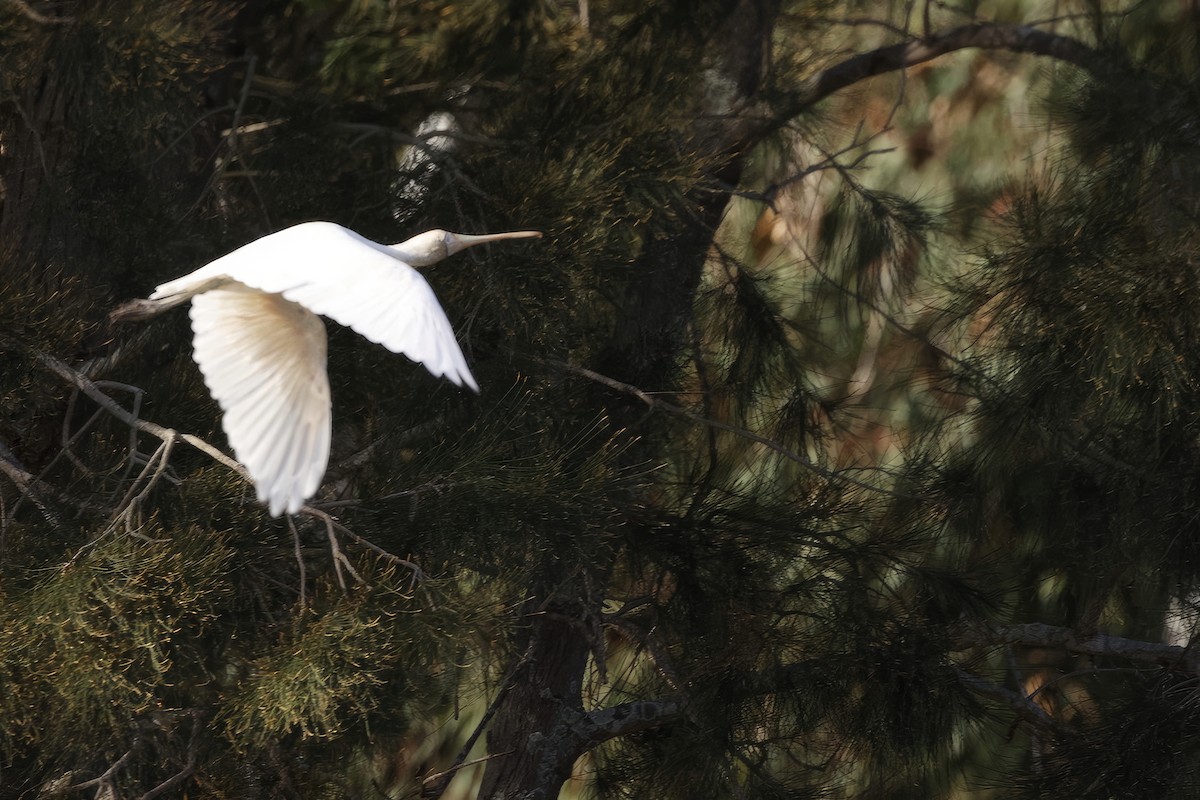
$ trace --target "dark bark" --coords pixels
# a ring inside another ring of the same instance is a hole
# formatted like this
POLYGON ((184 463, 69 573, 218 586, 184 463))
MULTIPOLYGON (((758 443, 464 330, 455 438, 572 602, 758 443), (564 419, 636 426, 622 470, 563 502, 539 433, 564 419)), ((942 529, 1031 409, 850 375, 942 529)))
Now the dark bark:
POLYGON ((514 684, 488 735, 489 754, 493 757, 485 771, 480 798, 520 798, 524 800, 546 800, 557 796, 562 785, 570 776, 572 765, 580 754, 579 743, 565 733, 582 712, 582 683, 590 648, 586 637, 569 620, 555 616, 538 615, 533 617, 525 665, 514 678, 514 684))

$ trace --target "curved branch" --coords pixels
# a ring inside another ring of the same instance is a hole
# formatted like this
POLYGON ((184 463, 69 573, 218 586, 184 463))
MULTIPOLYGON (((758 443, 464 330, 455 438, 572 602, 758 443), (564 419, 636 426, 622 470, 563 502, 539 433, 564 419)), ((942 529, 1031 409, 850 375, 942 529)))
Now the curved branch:
POLYGON ((37 24, 67 24, 73 22, 75 18, 72 16, 49 16, 42 14, 35 9, 25 0, 8 0, 9 5, 13 7, 16 11, 37 24))
MULTIPOLYGON (((234 459, 199 437, 155 424, 127 411, 85 376, 52 356, 29 348, 22 348, 46 367, 93 400, 108 413, 134 430, 157 437, 164 445, 150 459, 119 508, 117 517, 123 516, 130 507, 129 502, 142 500, 166 470, 170 450, 177 441, 185 442, 236 473, 248 484, 253 485, 253 481, 244 467, 234 459), (154 474, 136 497, 132 497, 133 490, 153 466, 157 467, 154 474)), ((298 513, 321 520, 325 525, 339 581, 341 568, 347 568, 356 579, 362 580, 338 547, 335 531, 349 536, 362 545, 396 564, 411 570, 414 582, 424 580, 425 576, 419 565, 390 553, 343 526, 331 515, 306 503, 298 513)), ((1 458, 0 466, 7 463, 1 458)), ((17 473, 15 479, 20 479, 21 475, 17 473)))
POLYGON ((1103 55, 1080 40, 1024 25, 991 23, 974 23, 918 39, 887 46, 851 57, 817 74, 800 93, 798 106, 804 107, 817 102, 840 90, 870 77, 907 68, 955 51, 972 48, 1004 50, 1048 56, 1077 66, 1090 72, 1098 72, 1105 63, 1103 55))

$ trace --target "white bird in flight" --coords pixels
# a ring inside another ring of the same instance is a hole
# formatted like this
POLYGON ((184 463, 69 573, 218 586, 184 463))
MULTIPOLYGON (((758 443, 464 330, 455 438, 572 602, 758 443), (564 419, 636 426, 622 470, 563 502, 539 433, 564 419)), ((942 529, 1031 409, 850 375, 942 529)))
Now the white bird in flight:
POLYGON ((326 369, 327 335, 318 314, 326 316, 390 350, 423 364, 434 375, 479 392, 450 324, 430 286, 417 271, 473 245, 502 240, 540 237, 534 230, 468 236, 435 229, 394 245, 379 244, 333 222, 306 222, 257 239, 183 277, 159 285, 147 300, 134 300, 113 312, 112 319, 120 321, 149 317, 190 300, 194 356, 210 392, 223 411, 222 425, 237 458, 245 467, 271 516, 295 512, 316 492, 327 467, 331 435, 331 396, 326 369))

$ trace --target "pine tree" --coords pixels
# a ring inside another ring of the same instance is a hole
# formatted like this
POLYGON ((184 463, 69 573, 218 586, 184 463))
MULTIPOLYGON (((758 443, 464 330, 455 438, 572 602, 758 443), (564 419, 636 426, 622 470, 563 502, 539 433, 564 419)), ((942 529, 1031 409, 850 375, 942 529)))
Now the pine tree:
POLYGON ((1196 13, 1187 2, 1046 10, 1032 0, 1007 5, 1031 26, 944 4, 698 0, 687 2, 130 2, 0 2, 0 519, 0 797, 860 797, 1189 797, 1196 789, 1195 659, 1189 648, 1200 561, 1195 553, 1197 377, 1196 13), (465 231, 540 228, 544 241, 461 255, 428 273, 464 342, 483 394, 467 395, 335 325, 329 328, 335 450, 322 492, 301 515, 272 521, 224 453, 217 410, 195 371, 184 313, 129 328, 106 320, 112 307, 258 236, 307 219, 332 219, 382 242, 435 226, 465 231))

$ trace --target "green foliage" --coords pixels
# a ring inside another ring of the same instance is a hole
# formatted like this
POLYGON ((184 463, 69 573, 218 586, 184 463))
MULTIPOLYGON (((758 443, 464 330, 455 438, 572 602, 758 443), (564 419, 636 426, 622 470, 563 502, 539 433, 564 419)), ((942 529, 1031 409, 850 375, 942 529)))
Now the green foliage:
MULTIPOLYGON (((350 723, 362 723, 378 705, 381 687, 388 685, 388 694, 402 699, 417 688, 406 683, 399 665, 412 656, 414 645, 405 626, 392 624, 379 617, 364 618, 366 603, 348 601, 297 619, 270 650, 239 666, 245 677, 232 687, 216 725, 237 748, 264 748, 297 732, 303 739, 334 740, 344 735, 350 723)), ((392 724, 397 724, 397 708, 391 708, 392 724)))
MULTIPOLYGON (((0 231, 0 412, 0 796, 45 793, 215 797, 397 797, 429 789, 480 721, 524 726, 467 754, 491 765, 552 746, 553 714, 670 702, 678 711, 589 749, 578 768, 596 797, 1186 796, 1195 782, 1194 664, 1161 659, 1165 608, 1197 585, 1196 429, 1200 408, 1194 31, 1143 4, 1127 14, 1063 19, 1063 29, 1112 49, 1110 71, 1085 76, 990 54, 956 54, 795 119, 773 117, 820 67, 896 38, 908 4, 686 2, 271 2, 179 2, 80 3, 70 24, 45 23, 0 3, 0 231), (103 323, 108 308, 270 230, 311 218, 331 218, 385 242, 421 227, 543 229, 541 242, 462 255, 427 274, 462 335, 482 395, 462 393, 345 329, 330 327, 335 449, 319 504, 333 516, 270 521, 240 477, 182 440, 156 474, 157 437, 131 431, 49 370, 43 354, 68 364, 137 416, 223 446, 218 414, 191 362, 184 313, 129 329, 103 323), (434 111, 453 115, 459 128, 417 200, 398 191, 413 130, 434 111), (1138 640, 1143 651, 1083 652, 1098 631, 1138 640), (775 34, 742 62, 732 42, 759 23, 775 34), (1029 623, 1070 631, 1073 640, 1036 641, 1029 623)), ((1045 16, 1038 2, 970 3, 972 14, 1027 20, 1045 16)), ((929 26, 960 25, 962 10, 931 3, 929 26)))
MULTIPOLYGON (((968 379, 979 383, 982 459, 977 467, 1001 478, 1016 528, 1045 537, 1045 545, 1108 573, 1112 546, 1121 553, 1120 570, 1141 562, 1160 571, 1160 580, 1190 582, 1195 575, 1189 535, 1190 477, 1196 455, 1185 432, 1195 426, 1198 410, 1196 284, 1191 275, 1197 243, 1194 227, 1175 211, 1194 203, 1193 183, 1177 171, 1180 182, 1160 183, 1171 163, 1187 161, 1190 149, 1147 147, 1155 135, 1127 127, 1124 139, 1107 143, 1102 154, 1092 140, 1087 146, 1094 167, 1075 166, 1048 186, 1034 187, 1014 204, 1010 240, 988 260, 974 291, 1001 356, 968 379), (1025 480, 1014 464, 1040 463, 1034 481, 1025 480)), ((1152 111, 1136 117, 1157 128, 1152 111)))
MULTIPOLYGON (((378 2, 357 2, 335 11, 334 33, 328 43, 320 69, 323 82, 335 90, 351 94, 365 92, 370 96, 432 80, 449 87, 457 81, 470 81, 480 74, 511 75, 531 68, 525 57, 526 53, 554 46, 562 14, 552 3, 511 0, 507 2, 468 2, 445 5, 434 3, 416 3, 405 6, 378 2)), ((330 14, 321 3, 309 3, 318 14, 330 14)))
POLYGON ((3 704, 7 751, 36 742, 47 758, 68 761, 89 757, 95 740, 80 741, 78 732, 86 730, 100 742, 127 742, 141 720, 180 699, 177 687, 205 683, 205 667, 216 621, 230 610, 231 586, 226 576, 233 553, 209 535, 199 538, 194 528, 178 535, 145 542, 111 534, 85 546, 61 566, 49 565, 23 585, 11 580, 3 611, 3 661, 0 667, 8 687, 3 704))

